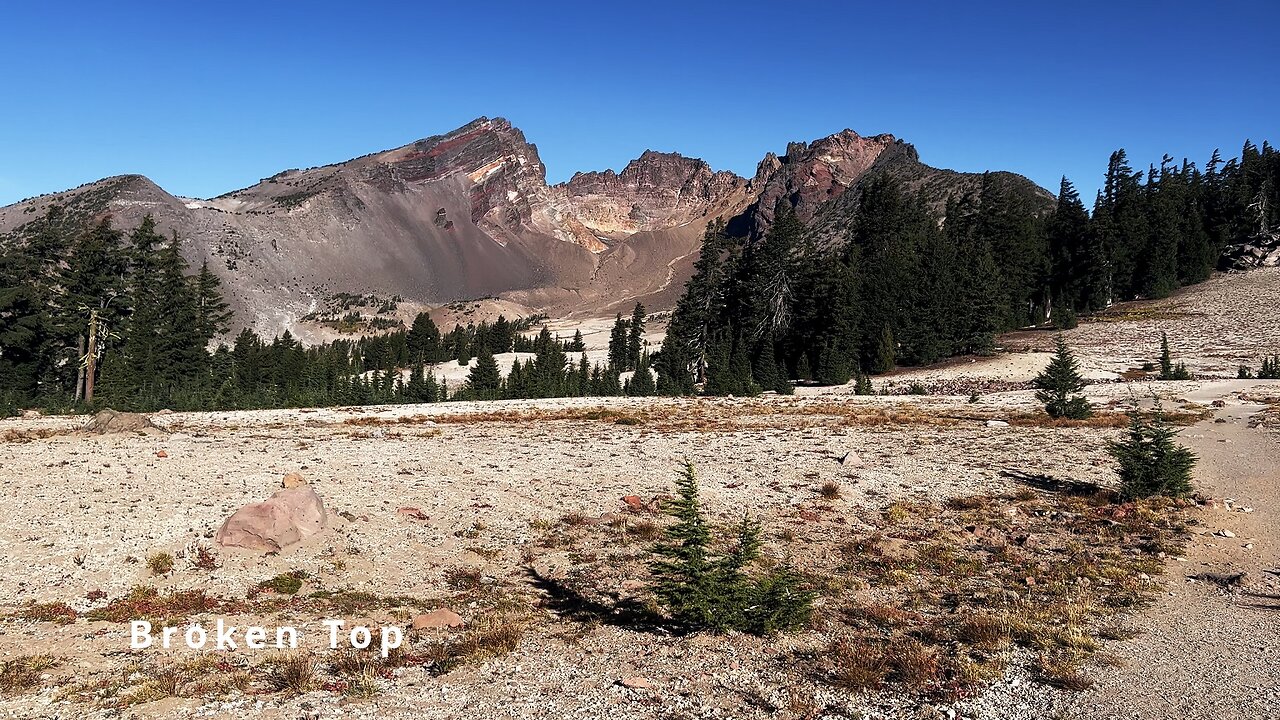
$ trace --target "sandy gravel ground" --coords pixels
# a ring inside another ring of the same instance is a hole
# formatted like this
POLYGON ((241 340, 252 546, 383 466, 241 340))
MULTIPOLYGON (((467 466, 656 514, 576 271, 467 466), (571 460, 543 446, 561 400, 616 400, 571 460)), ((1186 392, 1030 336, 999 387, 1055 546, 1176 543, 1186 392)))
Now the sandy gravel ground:
MULTIPOLYGON (((294 569, 307 571, 306 590, 345 590, 454 603, 450 578, 467 569, 492 586, 527 589, 530 562, 579 564, 587 559, 542 544, 547 528, 618 512, 626 494, 648 499, 670 491, 676 467, 687 458, 699 468, 706 507, 716 521, 729 523, 746 512, 765 520, 779 538, 822 503, 817 489, 828 480, 843 487, 831 532, 857 532, 867 515, 900 504, 1012 490, 1006 470, 1112 485, 1115 475, 1105 445, 1120 429, 1017 423, 1037 406, 1030 391, 989 389, 970 394, 854 398, 846 388, 801 391, 795 398, 568 400, 158 415, 168 434, 87 437, 65 434, 80 418, 0 420, 0 611, 35 602, 68 602, 77 612, 91 609, 141 583, 167 591, 194 588, 237 599, 262 580, 294 569), (306 474, 333 516, 333 527, 317 538, 273 556, 217 549, 218 568, 197 569, 190 560, 229 513, 276 490, 284 472, 306 474), (140 561, 159 551, 179 556, 175 571, 157 577, 140 561), (849 421, 857 413, 882 414, 885 422, 849 421), (837 462, 850 450, 863 460, 860 468, 837 462), (397 512, 417 507, 426 521, 397 512), (989 426, 987 419, 1015 421, 1013 426, 989 426)), ((376 717, 851 718, 1280 718, 1280 587, 1276 578, 1280 468, 1280 382, 1201 380, 1184 382, 1097 383, 1085 391, 1096 407, 1118 409, 1161 395, 1166 408, 1211 412, 1180 435, 1200 456, 1195 483, 1216 505, 1202 510, 1184 558, 1168 558, 1163 595, 1126 620, 1141 634, 1105 648, 1116 662, 1091 669, 1096 687, 1074 694, 1035 683, 1021 661, 976 696, 950 705, 884 693, 850 693, 793 673, 783 659, 812 651, 817 632, 772 638, 658 635, 615 625, 573 623, 545 609, 513 651, 436 677, 417 668, 400 669, 368 700, 319 691, 294 698, 249 695, 217 700, 167 698, 120 711, 61 701, 54 685, 129 662, 125 627, 86 619, 67 625, 0 619, 0 661, 37 650, 64 658, 43 690, 0 698, 0 718, 376 717), (1239 570, 1248 573, 1242 584, 1228 589, 1193 577, 1239 570), (622 688, 620 679, 642 676, 653 688, 622 688)), ((1176 353, 1200 374, 1234 375, 1234 363, 1270 352, 1280 331, 1240 297, 1273 298, 1279 273, 1215 279, 1128 319, 1085 324, 1068 335, 1088 372, 1101 382, 1150 359, 1160 328, 1168 328, 1176 353)), ((932 383, 1024 383, 1043 366, 1045 334, 1022 333, 1007 339, 1014 353, 901 373, 894 378, 932 383)), ((350 619, 404 624, 414 611, 387 606, 350 619)), ((607 568, 612 554, 596 552, 591 559, 607 568)), ((483 608, 453 607, 468 618, 483 608)))
MULTIPOLYGON (((1143 634, 1111 650, 1127 661, 1123 668, 1099 676, 1099 686, 1082 697, 1070 716, 1084 718, 1195 718, 1246 719, 1280 717, 1280 576, 1265 571, 1280 571, 1280 527, 1275 510, 1280 506, 1280 437, 1261 428, 1249 428, 1249 420, 1267 407, 1235 400, 1216 415, 1227 422, 1206 421, 1181 433, 1182 441, 1201 457, 1195 480, 1201 493, 1226 501, 1218 504, 1188 548, 1187 556, 1171 568, 1167 592, 1156 605, 1131 620, 1143 634), (1227 574, 1244 571, 1248 574, 1242 586, 1228 590, 1210 582, 1193 580, 1202 573, 1227 574), (1224 529, 1234 537, 1222 537, 1224 529)), ((1222 397, 1222 391, 1247 386, 1251 383, 1219 383, 1187 393, 1188 399, 1207 403, 1222 397)))

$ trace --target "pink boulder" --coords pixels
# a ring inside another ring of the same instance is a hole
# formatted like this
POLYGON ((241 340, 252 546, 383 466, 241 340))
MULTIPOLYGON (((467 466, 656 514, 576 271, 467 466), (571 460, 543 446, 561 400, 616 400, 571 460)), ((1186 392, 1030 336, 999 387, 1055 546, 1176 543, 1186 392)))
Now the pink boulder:
POLYGON ((446 608, 439 608, 429 613, 418 615, 413 620, 413 629, 421 630, 455 628, 463 626, 465 622, 460 615, 446 608))
POLYGON ((314 536, 326 527, 327 514, 322 501, 310 485, 300 485, 278 491, 265 501, 244 506, 231 515, 221 526, 215 536, 215 543, 221 546, 230 546, 265 552, 275 552, 314 536))

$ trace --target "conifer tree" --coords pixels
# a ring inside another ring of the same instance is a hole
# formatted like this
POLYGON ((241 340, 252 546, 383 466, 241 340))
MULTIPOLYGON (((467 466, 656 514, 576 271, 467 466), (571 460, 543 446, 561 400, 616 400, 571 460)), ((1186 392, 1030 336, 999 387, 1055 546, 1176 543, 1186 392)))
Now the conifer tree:
POLYGON ((502 385, 502 378, 494 356, 486 347, 481 346, 476 357, 477 364, 469 370, 467 385, 470 396, 478 400, 490 400, 499 398, 502 385))
POLYGON ((627 336, 626 353, 627 369, 636 369, 639 364, 643 347, 643 335, 645 327, 646 312, 643 304, 637 303, 634 308, 627 329, 627 336))
POLYGON ((686 629, 719 631, 738 630, 762 634, 798 629, 808 622, 815 596, 803 586, 798 574, 787 564, 756 582, 748 575, 747 568, 759 558, 761 543, 761 529, 758 523, 744 517, 736 529, 736 544, 727 552, 716 555, 712 549, 712 534, 701 507, 693 465, 687 462, 676 480, 677 498, 664 505, 663 511, 676 521, 664 531, 664 540, 652 549, 656 557, 650 566, 655 581, 655 594, 672 619, 686 629))
POLYGON ((1083 397, 1075 394, 1084 388, 1084 381, 1079 371, 1078 363, 1067 345, 1063 336, 1058 335, 1055 356, 1043 372, 1034 379, 1033 386, 1037 389, 1036 398, 1045 405, 1046 412, 1053 418, 1063 417, 1073 419, 1081 419, 1091 416, 1091 411, 1088 401, 1083 397))
POLYGON ((442 355, 441 336, 440 331, 428 313, 422 312, 417 314, 406 337, 406 345, 410 361, 414 363, 422 363, 427 364, 440 362, 445 359, 442 355))
POLYGON ((1190 476, 1197 459, 1190 450, 1177 444, 1175 440, 1176 431, 1165 423, 1158 402, 1154 420, 1147 422, 1135 411, 1132 415, 1128 433, 1124 439, 1109 445, 1109 451, 1120 465, 1121 494, 1127 499, 1143 498, 1158 495, 1180 497, 1188 495, 1192 490, 1190 476))
POLYGON ((615 320, 608 345, 608 364, 618 372, 627 369, 627 323, 619 312, 615 320))
POLYGON ((1167 333, 1162 333, 1161 341, 1160 370, 1158 377, 1161 380, 1186 380, 1190 379, 1190 375, 1184 363, 1174 364, 1171 355, 1167 333))
POLYGON ((650 369, 647 357, 642 356, 641 360, 629 383, 627 394, 631 396, 643 397, 655 395, 657 391, 656 385, 650 369))
POLYGON ((197 334, 207 342, 229 331, 233 314, 221 293, 221 280, 209 269, 208 262, 204 261, 193 281, 198 320, 197 334))

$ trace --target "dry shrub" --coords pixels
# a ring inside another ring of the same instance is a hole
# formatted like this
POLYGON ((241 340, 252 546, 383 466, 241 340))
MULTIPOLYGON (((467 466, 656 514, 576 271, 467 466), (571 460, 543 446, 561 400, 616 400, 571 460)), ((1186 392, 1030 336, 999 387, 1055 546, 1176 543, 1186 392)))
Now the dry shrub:
POLYGON ((969 496, 951 498, 945 501, 944 505, 947 509, 961 511, 983 510, 988 508, 992 505, 993 501, 992 497, 981 495, 973 495, 969 496))
POLYGON ((205 571, 210 571, 214 570, 218 567, 215 554, 211 549, 202 545, 198 545, 192 552, 190 560, 193 568, 205 571))
POLYGON ((837 687, 853 691, 868 691, 878 689, 885 681, 889 671, 889 667, 882 645, 859 638, 837 641, 828 648, 827 654, 831 662, 830 675, 831 684, 837 687))
POLYGON ((292 695, 304 694, 316 688, 316 663, 310 655, 304 652, 293 652, 271 658, 264 662, 262 668, 265 672, 264 679, 272 690, 292 695))
POLYGON ((562 516, 559 521, 560 524, 571 527, 579 527, 591 524, 592 518, 586 514, 578 511, 573 511, 562 516))
POLYGON ((819 488, 819 493, 822 498, 828 500, 835 500, 840 498, 841 494, 841 488, 839 484, 832 480, 828 480, 819 488))
POLYGON ((174 559, 171 553, 165 552, 159 552, 149 556, 146 563, 151 572, 156 575, 165 575, 172 571, 174 567, 174 559))
POLYGON ((22 656, 0 661, 0 694, 16 694, 28 692, 39 688, 41 684, 41 676, 45 671, 57 666, 60 662, 49 654, 22 656))
POLYGON ((650 519, 641 519, 641 520, 627 524, 626 529, 626 533, 631 536, 641 540, 651 541, 659 538, 662 534, 663 530, 661 525, 655 521, 650 519))
POLYGON ((1036 660, 1034 668, 1036 679, 1057 688, 1079 692, 1092 688, 1094 684, 1093 680, 1084 675, 1080 667, 1080 659, 1078 655, 1070 653, 1042 653, 1036 660))
POLYGON ((127 596, 109 602, 105 607, 89 611, 86 615, 90 620, 104 620, 112 622, 129 622, 135 619, 161 620, 172 619, 182 619, 198 614, 227 608, 225 604, 207 595, 204 590, 176 591, 162 594, 154 588, 136 585, 127 596))
POLYGON ((11 443, 25 443, 70 433, 70 430, 48 429, 16 430, 8 429, 0 433, 0 442, 11 443))
POLYGON ((843 613, 844 617, 851 623, 858 625, 865 625, 869 624, 884 629, 892 629, 922 621, 921 615, 884 603, 870 603, 846 609, 843 613))
POLYGON ((483 575, 480 569, 472 566, 456 566, 445 570, 444 577, 446 584, 452 589, 458 591, 468 591, 475 590, 481 587, 483 582, 483 575))
POLYGON ((78 615, 76 611, 64 602, 38 603, 33 601, 19 606, 10 616, 19 619, 40 622, 50 622, 63 625, 72 623, 77 619, 78 615))
POLYGON ((1112 623, 1101 627, 1097 630, 1097 636, 1104 640, 1116 641, 1132 639, 1142 634, 1139 630, 1116 623, 1112 623))

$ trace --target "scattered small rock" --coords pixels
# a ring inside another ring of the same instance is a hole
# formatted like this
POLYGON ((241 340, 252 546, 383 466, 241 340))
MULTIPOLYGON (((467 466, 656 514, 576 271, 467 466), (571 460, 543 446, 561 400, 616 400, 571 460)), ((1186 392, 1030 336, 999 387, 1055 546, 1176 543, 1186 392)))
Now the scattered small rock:
POLYGON ((296 471, 292 471, 284 475, 282 481, 282 487, 286 489, 294 488, 306 484, 307 482, 301 473, 296 471))
POLYGON ((999 420, 988 420, 984 423, 986 427, 1008 427, 1009 423, 1005 421, 999 420))
POLYGON ((418 508, 414 507, 400 507, 397 511, 398 515, 414 520, 425 521, 429 519, 428 515, 418 508))

